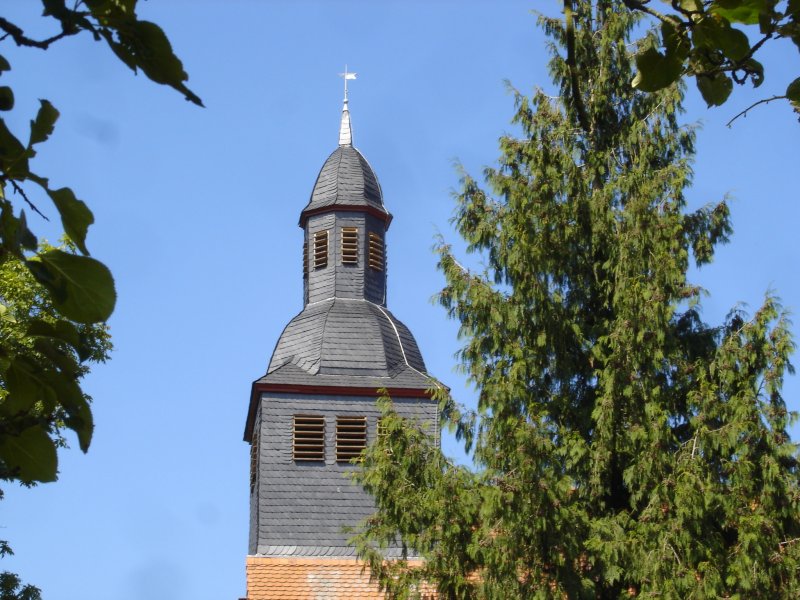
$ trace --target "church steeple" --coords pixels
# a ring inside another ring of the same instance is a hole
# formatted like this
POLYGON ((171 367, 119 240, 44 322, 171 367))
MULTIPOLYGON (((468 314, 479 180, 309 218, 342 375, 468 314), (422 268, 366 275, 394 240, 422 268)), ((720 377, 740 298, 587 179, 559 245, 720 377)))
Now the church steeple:
POLYGON ((304 258, 304 304, 308 304, 334 298, 363 299, 386 306, 386 264, 385 235, 392 217, 383 205, 382 192, 377 177, 366 159, 352 144, 351 125, 346 83, 356 75, 345 71, 345 96, 339 135, 339 146, 326 160, 317 178, 308 204, 301 213, 300 225, 305 231, 304 258))
MULTIPOLYGON (((380 411, 374 401, 385 388, 394 400, 398 413, 436 431, 437 403, 430 398, 425 365, 413 335, 386 307, 386 264, 385 235, 392 217, 384 207, 381 188, 374 172, 362 154, 353 147, 346 91, 337 147, 325 161, 299 220, 304 232, 304 301, 302 310, 284 327, 264 375, 253 383, 244 437, 251 444, 250 535, 247 569, 247 597, 253 600, 323 597, 327 598, 382 597, 377 587, 362 570, 342 526, 354 526, 374 511, 374 500, 346 476, 353 468, 351 462, 378 434, 380 411)), ((401 548, 386 548, 387 557, 400 555, 401 548)), ((345 84, 356 75, 344 71, 345 84)))

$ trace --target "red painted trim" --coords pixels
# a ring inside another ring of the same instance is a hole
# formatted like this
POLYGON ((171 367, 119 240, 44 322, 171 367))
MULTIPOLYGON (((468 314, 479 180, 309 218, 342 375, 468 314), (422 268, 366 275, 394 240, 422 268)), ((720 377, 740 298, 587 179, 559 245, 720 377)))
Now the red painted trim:
POLYGON ((299 224, 301 228, 305 226, 305 223, 308 218, 315 215, 328 212, 364 212, 384 221, 387 229, 392 219, 392 214, 380 210, 370 205, 365 206, 339 205, 332 205, 321 207, 301 213, 299 224))
MULTIPOLYGON (((267 391, 287 393, 317 394, 338 395, 342 396, 349 395, 378 397, 378 388, 366 387, 349 387, 314 385, 286 384, 267 383, 253 383, 253 392, 263 392, 267 391)), ((428 389, 390 388, 386 388, 390 397, 426 397, 430 399, 431 395, 428 389)))

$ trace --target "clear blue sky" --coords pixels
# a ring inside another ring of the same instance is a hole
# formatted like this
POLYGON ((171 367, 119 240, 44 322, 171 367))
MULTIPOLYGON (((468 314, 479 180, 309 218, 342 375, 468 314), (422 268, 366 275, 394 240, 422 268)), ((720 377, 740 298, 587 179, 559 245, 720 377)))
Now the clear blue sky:
MULTIPOLYGON (((443 285, 430 249, 437 231, 460 247, 449 225, 457 159, 476 175, 498 155, 497 138, 506 130, 514 108, 502 80, 528 93, 536 84, 549 89, 544 42, 528 9, 558 10, 556 1, 292 2, 153 0, 141 3, 140 14, 163 25, 191 76, 190 85, 208 106, 200 110, 172 92, 126 70, 105 47, 86 36, 64 41, 47 53, 1 45, 14 70, 3 75, 18 95, 10 126, 24 132, 40 97, 48 98, 63 112, 52 141, 43 146, 33 165, 57 185, 70 185, 93 209, 97 220, 88 237, 89 249, 112 268, 120 297, 111 324, 116 349, 110 363, 96 367, 85 385, 95 399, 96 433, 88 455, 76 449, 60 452, 60 481, 33 489, 8 488, 0 507, 0 538, 10 540, 18 555, 0 564, 43 588, 45 600, 233 600, 243 595, 248 513, 248 448, 242 437, 251 381, 263 374, 280 331, 301 306, 301 232, 296 223, 324 160, 336 146, 342 91, 338 74, 346 64, 359 75, 350 88, 354 141, 375 168, 394 219, 389 235, 389 308, 414 331, 430 371, 468 403, 473 396, 454 369, 457 326, 428 300, 443 285)), ((758 94, 740 93, 724 108, 708 111, 693 91, 689 94, 687 122, 702 121, 691 201, 694 206, 731 194, 736 233, 711 266, 693 275, 712 295, 704 302, 706 319, 717 323, 737 301, 757 308, 766 290, 773 288, 796 314, 800 308, 797 176, 800 126, 786 106, 769 105, 726 129, 727 120, 752 100, 778 93, 800 69, 797 51, 781 45, 767 59, 767 81, 758 94)), ((3 16, 38 27, 34 1, 4 2, 3 16)), ((799 409, 797 379, 791 378, 784 389, 791 408, 799 409)), ((58 238, 58 229, 34 220, 34 231, 58 238)))

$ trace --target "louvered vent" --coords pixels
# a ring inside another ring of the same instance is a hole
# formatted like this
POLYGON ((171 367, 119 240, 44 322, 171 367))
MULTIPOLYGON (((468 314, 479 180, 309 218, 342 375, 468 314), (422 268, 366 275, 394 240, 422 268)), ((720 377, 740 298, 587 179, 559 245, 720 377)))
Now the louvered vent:
POLYGON ((255 490, 259 463, 259 439, 260 435, 259 433, 260 427, 256 427, 253 432, 251 444, 250 469, 250 490, 252 494, 255 490))
POLYGON ((324 417, 311 415, 294 415, 293 440, 293 459, 297 461, 320 461, 324 460, 324 417))
POLYGON ((358 262, 358 229, 355 227, 343 227, 341 231, 341 244, 342 264, 347 264, 356 265, 358 262))
POLYGON ((306 238, 303 244, 303 277, 306 278, 308 277, 309 264, 308 247, 308 242, 306 238))
POLYGON ((365 449, 367 444, 367 424, 365 416, 353 417, 348 417, 338 416, 336 426, 336 461, 347 461, 360 456, 361 451, 365 449))
POLYGON ((318 269, 326 267, 328 263, 328 230, 315 232, 314 237, 314 268, 318 269))
POLYGON ((380 271, 384 270, 384 248, 383 239, 377 234, 373 232, 369 232, 369 265, 372 269, 380 271))

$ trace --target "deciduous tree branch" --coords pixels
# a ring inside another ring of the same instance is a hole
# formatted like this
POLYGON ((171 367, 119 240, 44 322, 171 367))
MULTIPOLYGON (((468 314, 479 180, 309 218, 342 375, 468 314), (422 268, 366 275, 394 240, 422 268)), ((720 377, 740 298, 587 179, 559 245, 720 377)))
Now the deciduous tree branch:
POLYGON ((631 10, 643 12, 652 16, 663 22, 668 23, 674 26, 681 26, 681 21, 675 17, 670 15, 666 15, 649 7, 646 3, 639 0, 623 0, 623 4, 631 10))
POLYGON ((35 40, 26 36, 21 28, 0 16, 0 29, 6 33, 0 40, 11 37, 15 42, 19 46, 36 47, 34 48, 46 49, 53 43, 61 39, 78 33, 79 28, 69 29, 65 28, 62 20, 62 32, 44 40, 35 40))
POLYGON ((23 189, 12 178, 10 182, 15 192, 19 194, 32 210, 40 216, 47 221, 50 219, 40 211, 32 201, 30 201, 23 189))
POLYGON ((756 102, 752 104, 748 107, 733 117, 726 125, 729 129, 731 127, 734 121, 741 117, 746 117, 747 113, 751 110, 757 106, 761 104, 767 104, 773 101, 778 100, 783 100, 788 99, 786 95, 777 95, 772 97, 763 99, 756 102))

